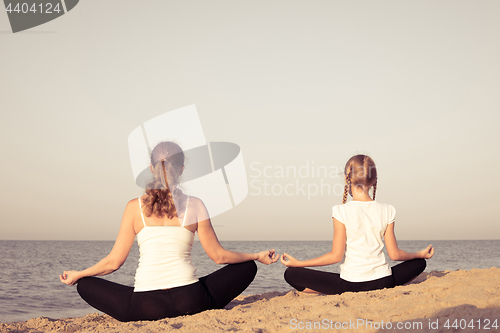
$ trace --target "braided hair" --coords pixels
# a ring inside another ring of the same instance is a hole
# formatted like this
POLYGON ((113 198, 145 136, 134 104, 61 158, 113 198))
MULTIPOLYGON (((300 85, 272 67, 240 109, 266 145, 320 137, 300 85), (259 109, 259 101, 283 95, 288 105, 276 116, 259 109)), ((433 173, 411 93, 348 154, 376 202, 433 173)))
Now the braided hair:
POLYGON ((343 200, 343 202, 341 203, 345 204, 347 200, 347 197, 348 193, 352 195, 351 192, 350 185, 351 187, 351 181, 350 177, 351 169, 347 169, 347 164, 346 167, 346 180, 345 178, 346 183, 344 187, 343 200))
POLYGON ((377 172, 375 164, 372 158, 366 155, 359 154, 352 157, 347 161, 345 168, 345 179, 346 183, 344 188, 343 199, 343 204, 345 204, 347 200, 347 194, 352 195, 352 185, 357 186, 366 186, 369 190, 373 185, 373 200, 375 200, 375 196, 377 187, 377 172))

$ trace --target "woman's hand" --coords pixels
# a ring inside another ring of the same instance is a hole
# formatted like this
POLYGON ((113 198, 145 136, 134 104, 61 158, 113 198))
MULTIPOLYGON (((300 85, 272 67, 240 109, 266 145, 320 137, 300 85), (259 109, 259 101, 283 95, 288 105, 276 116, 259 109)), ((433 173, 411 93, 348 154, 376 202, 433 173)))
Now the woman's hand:
POLYGON ((279 255, 276 255, 276 254, 274 249, 268 251, 264 251, 257 253, 258 258, 256 259, 261 263, 267 265, 274 263, 279 259, 279 255))
POLYGON ((60 274, 60 278, 61 282, 69 285, 73 285, 82 277, 79 271, 64 271, 63 274, 60 274))
POLYGON ((428 247, 416 253, 418 253, 420 257, 421 258, 425 259, 429 259, 433 256, 434 252, 434 249, 431 244, 428 247))
POLYGON ((290 255, 286 253, 284 253, 281 257, 281 263, 286 266, 289 267, 299 267, 299 265, 297 265, 301 262, 290 255))

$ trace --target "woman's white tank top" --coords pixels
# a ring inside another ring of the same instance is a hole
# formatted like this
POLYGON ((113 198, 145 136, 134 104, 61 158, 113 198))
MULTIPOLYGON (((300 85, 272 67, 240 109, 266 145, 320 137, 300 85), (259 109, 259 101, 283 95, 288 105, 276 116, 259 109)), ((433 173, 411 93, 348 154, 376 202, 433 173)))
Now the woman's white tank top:
POLYGON ((184 224, 186 220, 189 198, 188 196, 183 221, 181 226, 147 226, 145 222, 140 197, 139 200, 139 205, 141 209, 141 215, 144 227, 137 235, 137 240, 140 251, 139 265, 136 272, 135 279, 134 292, 157 290, 183 286, 197 282, 196 269, 192 264, 191 255, 191 251, 194 238, 194 233, 185 228, 184 224))

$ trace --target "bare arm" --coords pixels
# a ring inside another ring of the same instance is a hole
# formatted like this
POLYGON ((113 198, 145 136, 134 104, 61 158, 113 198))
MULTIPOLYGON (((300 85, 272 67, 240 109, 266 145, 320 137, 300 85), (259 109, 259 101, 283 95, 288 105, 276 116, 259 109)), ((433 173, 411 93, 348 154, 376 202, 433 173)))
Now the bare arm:
POLYGON ((62 282, 69 285, 73 285, 81 278, 89 276, 100 276, 109 274, 115 271, 121 267, 127 258, 135 238, 135 233, 133 225, 133 208, 136 208, 133 201, 138 201, 136 200, 132 200, 127 205, 122 220, 120 229, 113 248, 110 253, 96 264, 82 271, 65 271, 60 276, 61 283, 62 282))
POLYGON ((301 261, 296 259, 290 255, 286 253, 282 254, 281 261, 286 267, 305 267, 324 266, 334 264, 339 262, 343 259, 345 250, 346 242, 346 230, 344 224, 333 218, 334 232, 331 251, 319 257, 312 259, 301 261))
POLYGON ((203 203, 200 199, 196 204, 199 217, 204 219, 198 222, 198 234, 200 242, 208 256, 217 264, 224 264, 239 263, 253 260, 257 260, 262 263, 267 265, 276 262, 279 257, 275 255, 274 249, 257 253, 243 253, 231 251, 224 249, 218 240, 203 203))
POLYGON ((389 256, 391 260, 398 261, 403 261, 415 259, 419 258, 428 259, 433 256, 434 252, 432 245, 430 245, 426 248, 420 251, 413 253, 409 253, 400 249, 398 247, 394 231, 394 226, 395 222, 388 224, 385 232, 384 239, 387 251, 389 256))

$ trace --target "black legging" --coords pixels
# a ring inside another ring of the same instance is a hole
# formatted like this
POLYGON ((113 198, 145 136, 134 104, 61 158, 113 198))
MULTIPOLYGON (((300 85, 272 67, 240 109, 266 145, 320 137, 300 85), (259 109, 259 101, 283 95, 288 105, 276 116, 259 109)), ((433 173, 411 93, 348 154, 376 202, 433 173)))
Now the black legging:
POLYGON ((144 320, 156 320, 164 318, 198 313, 210 309, 221 309, 248 287, 255 277, 257 269, 254 261, 228 265, 206 276, 200 278, 198 282, 184 286, 167 289, 141 292, 134 292, 132 287, 119 284, 95 277, 85 277, 78 281, 77 290, 80 295, 88 304, 122 322, 144 320))
POLYGON ((340 274, 320 271, 306 268, 292 267, 287 268, 284 274, 285 280, 293 287, 299 291, 303 291, 305 287, 321 293, 332 295, 341 294, 344 292, 351 292, 366 291, 393 287, 405 284, 423 272, 426 266, 426 261, 423 259, 415 259, 404 262, 392 267, 392 275, 371 281, 361 282, 350 282, 340 278, 340 274))

